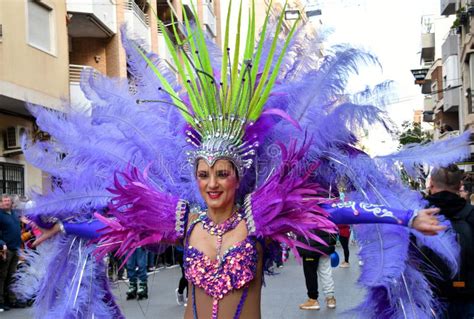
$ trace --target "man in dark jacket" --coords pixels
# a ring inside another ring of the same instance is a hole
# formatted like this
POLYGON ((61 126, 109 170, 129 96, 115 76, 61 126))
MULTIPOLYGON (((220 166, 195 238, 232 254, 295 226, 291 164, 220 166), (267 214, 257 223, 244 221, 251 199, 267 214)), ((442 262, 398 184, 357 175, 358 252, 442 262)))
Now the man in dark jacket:
POLYGON ((2 209, 0 209, 0 246, 1 250, 0 261, 0 312, 10 310, 9 306, 18 307, 22 306, 19 302, 18 304, 14 294, 9 288, 17 268, 19 258, 19 251, 21 244, 21 229, 19 217, 16 211, 12 209, 13 204, 11 198, 7 195, 2 195, 2 209))
POLYGON ((453 228, 456 233, 457 239, 461 249, 460 260, 460 270, 454 278, 451 278, 449 268, 438 255, 431 250, 425 247, 421 248, 426 260, 426 276, 434 287, 434 291, 439 299, 447 304, 446 313, 437 316, 437 318, 443 318, 470 319, 474 318, 474 206, 467 204, 465 199, 459 196, 459 192, 463 176, 463 174, 456 165, 451 165, 447 167, 434 168, 430 176, 429 194, 426 198, 431 206, 440 207, 440 214, 444 215, 451 223, 453 228))
MULTIPOLYGON (((332 274, 330 255, 335 251, 336 235, 321 231, 315 231, 315 234, 328 244, 327 246, 316 241, 310 240, 307 244, 313 248, 319 250, 319 252, 297 248, 303 260, 303 268, 305 277, 305 281, 307 289, 308 300, 299 306, 302 310, 320 310, 320 304, 318 300, 319 295, 318 286, 318 275, 320 278, 326 299, 326 304, 328 308, 333 309, 336 307, 336 300, 334 294, 334 282, 332 274)), ((305 239, 301 237, 300 241, 306 243, 305 239)))

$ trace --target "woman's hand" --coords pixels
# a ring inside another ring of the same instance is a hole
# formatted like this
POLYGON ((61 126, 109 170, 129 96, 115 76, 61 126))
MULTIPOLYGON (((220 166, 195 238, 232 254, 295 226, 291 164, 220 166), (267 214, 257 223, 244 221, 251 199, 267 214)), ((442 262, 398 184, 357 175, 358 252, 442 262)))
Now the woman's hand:
POLYGON ((62 231, 59 223, 55 223, 54 226, 48 229, 44 229, 38 226, 36 226, 40 229, 41 233, 41 234, 32 244, 33 247, 36 247, 48 239, 53 237, 62 231))
POLYGON ((447 226, 439 225, 439 221, 435 215, 440 211, 439 208, 430 208, 426 209, 418 210, 418 214, 413 221, 412 227, 417 230, 426 235, 437 235, 441 231, 445 230, 447 226))

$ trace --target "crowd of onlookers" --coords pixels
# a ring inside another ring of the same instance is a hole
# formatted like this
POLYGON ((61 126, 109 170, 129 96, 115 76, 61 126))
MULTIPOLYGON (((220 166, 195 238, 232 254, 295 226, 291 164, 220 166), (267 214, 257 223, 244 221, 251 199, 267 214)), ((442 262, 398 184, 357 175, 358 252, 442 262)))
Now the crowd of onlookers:
MULTIPOLYGON (((14 208, 14 199, 8 195, 2 195, 0 206, 0 296, 0 312, 7 311, 11 308, 23 308, 29 304, 17 299, 11 289, 14 276, 22 259, 20 252, 30 241, 34 236, 34 230, 30 228, 22 221, 20 208, 14 208)), ((19 207, 24 207, 26 201, 18 199, 19 207)))

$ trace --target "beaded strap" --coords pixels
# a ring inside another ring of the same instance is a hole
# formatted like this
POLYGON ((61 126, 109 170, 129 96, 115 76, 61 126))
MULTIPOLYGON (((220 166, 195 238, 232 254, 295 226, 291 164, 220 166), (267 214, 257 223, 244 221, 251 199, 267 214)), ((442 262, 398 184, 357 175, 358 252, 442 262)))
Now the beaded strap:
POLYGON ((249 235, 252 235, 256 230, 255 222, 253 216, 251 200, 251 194, 249 194, 245 196, 244 203, 244 209, 245 215, 244 213, 244 218, 246 222, 249 235))
MULTIPOLYGON (((233 319, 239 319, 244 305, 248 295, 249 287, 250 286, 246 286, 244 289, 238 305, 234 316, 233 319)), ((194 284, 192 288, 193 308, 193 317, 194 319, 198 319, 197 313, 197 309, 195 295, 195 288, 194 284)), ((213 303, 213 308, 212 319, 217 318, 218 316, 218 300, 214 298, 213 303)))
POLYGON ((197 310, 195 294, 195 285, 192 285, 192 291, 193 307, 193 315, 194 319, 198 319, 197 314, 197 310))
POLYGON ((236 312, 233 318, 235 319, 239 319, 241 313, 248 294, 249 286, 247 285, 244 289, 238 305, 236 311, 236 312))
POLYGON ((187 219, 189 212, 189 207, 188 202, 183 200, 179 200, 176 205, 175 228, 178 238, 182 238, 184 235, 186 227, 187 219))

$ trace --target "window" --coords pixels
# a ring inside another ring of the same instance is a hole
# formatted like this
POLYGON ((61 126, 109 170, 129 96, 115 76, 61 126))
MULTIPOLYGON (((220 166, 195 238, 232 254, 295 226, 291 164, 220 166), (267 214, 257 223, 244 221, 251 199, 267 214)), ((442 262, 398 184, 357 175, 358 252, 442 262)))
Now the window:
POLYGON ((0 163, 0 194, 9 194, 24 195, 25 188, 24 185, 24 168, 22 165, 18 165, 7 163, 0 163))
POLYGON ((47 52, 52 53, 53 49, 52 40, 53 32, 53 18, 52 9, 41 3, 35 0, 28 0, 27 4, 28 20, 28 43, 37 48, 43 50, 47 52))
POLYGON ((468 112, 470 113, 474 113, 472 99, 473 97, 472 93, 474 86, 474 55, 472 52, 469 56, 468 68, 469 74, 468 72, 469 84, 466 94, 468 106, 468 112))

